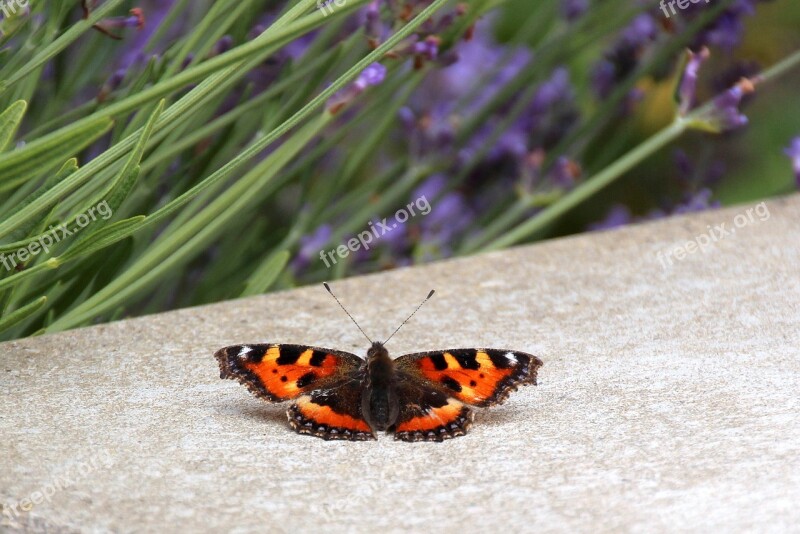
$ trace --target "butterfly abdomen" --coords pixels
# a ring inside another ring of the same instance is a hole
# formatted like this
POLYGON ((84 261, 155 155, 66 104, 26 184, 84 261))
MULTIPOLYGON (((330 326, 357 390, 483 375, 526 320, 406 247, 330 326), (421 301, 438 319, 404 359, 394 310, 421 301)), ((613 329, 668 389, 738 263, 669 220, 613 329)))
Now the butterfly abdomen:
POLYGON ((379 344, 374 344, 368 353, 368 359, 365 385, 362 396, 362 411, 365 418, 375 430, 385 430, 395 423, 399 412, 399 404, 395 390, 394 381, 394 365, 384 347, 379 344))

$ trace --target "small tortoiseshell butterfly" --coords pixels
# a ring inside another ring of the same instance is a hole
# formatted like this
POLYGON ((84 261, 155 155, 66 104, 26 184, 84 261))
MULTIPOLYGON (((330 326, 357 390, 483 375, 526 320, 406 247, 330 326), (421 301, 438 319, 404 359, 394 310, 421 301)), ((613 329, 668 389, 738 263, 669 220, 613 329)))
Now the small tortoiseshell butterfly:
MULTIPOLYGON (((534 355, 515 351, 492 349, 458 349, 410 354, 392 360, 384 346, 394 334, 384 342, 372 342, 366 360, 347 352, 301 345, 283 344, 257 344, 228 346, 216 352, 222 378, 237 379, 258 397, 274 402, 294 401, 287 411, 290 426, 299 433, 317 436, 324 439, 375 440, 375 431, 393 432, 395 439, 407 441, 441 441, 466 434, 473 420, 473 413, 467 405, 484 407, 502 403, 519 385, 536 384, 537 371, 543 362, 534 355)), ((395 332, 399 330, 435 292, 431 291, 428 296, 395 332)), ((323 284, 337 301, 328 285, 323 284)))

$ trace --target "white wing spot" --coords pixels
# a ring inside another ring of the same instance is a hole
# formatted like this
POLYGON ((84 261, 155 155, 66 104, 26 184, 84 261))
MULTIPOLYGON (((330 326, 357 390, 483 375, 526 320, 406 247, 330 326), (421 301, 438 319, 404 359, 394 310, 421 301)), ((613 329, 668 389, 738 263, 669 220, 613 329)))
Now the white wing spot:
POLYGON ((515 364, 519 363, 518 362, 516 355, 512 352, 508 352, 505 356, 507 359, 515 364))
POLYGON ((247 346, 242 346, 238 355, 239 358, 245 358, 247 354, 253 350, 251 347, 247 346))

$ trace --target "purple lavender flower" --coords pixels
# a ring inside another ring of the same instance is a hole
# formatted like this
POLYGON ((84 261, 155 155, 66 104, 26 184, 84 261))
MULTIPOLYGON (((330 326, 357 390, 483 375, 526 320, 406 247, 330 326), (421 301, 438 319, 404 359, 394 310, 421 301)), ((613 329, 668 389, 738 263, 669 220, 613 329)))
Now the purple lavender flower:
POLYGON ((120 87, 126 75, 126 69, 119 69, 112 74, 112 75, 103 85, 97 97, 98 102, 103 102, 107 99, 108 95, 120 87))
POLYGON ((470 41, 459 43, 457 47, 458 60, 449 66, 432 72, 425 84, 414 97, 414 102, 421 107, 431 102, 451 102, 459 99, 471 91, 476 80, 481 80, 481 91, 467 105, 464 112, 469 113, 480 108, 493 97, 528 64, 531 57, 531 51, 523 47, 508 48, 497 44, 492 37, 491 20, 485 20, 477 24, 474 36, 470 41), (486 79, 487 65, 503 65, 491 80, 486 79))
POLYGON ((573 22, 581 17, 588 10, 589 6, 588 0, 566 0, 561 3, 561 12, 563 17, 568 21, 573 22))
POLYGON ((353 101, 370 86, 379 85, 384 81, 387 71, 386 67, 379 63, 373 63, 366 68, 357 78, 352 84, 339 92, 330 99, 327 105, 328 112, 332 114, 336 114, 353 101))
MULTIPOLYGON (((144 0, 140 3, 143 14, 146 14, 147 22, 126 45, 123 53, 116 63, 117 68, 127 69, 146 58, 145 47, 155 33, 162 21, 166 16, 172 7, 175 0, 144 0)), ((176 26, 171 29, 170 34, 174 34, 179 32, 181 26, 176 26)))
POLYGON ((428 36, 425 40, 415 43, 413 49, 415 54, 429 61, 435 61, 438 57, 440 40, 434 36, 428 36))
POLYGON ((296 271, 302 270, 309 266, 312 261, 319 257, 320 251, 329 241, 333 233, 331 225, 327 224, 323 224, 317 228, 311 233, 300 238, 298 253, 292 261, 292 268, 296 271))
POLYGON ((685 115, 694 105, 698 77, 700 68, 710 55, 708 48, 703 47, 701 51, 697 53, 690 51, 688 53, 688 59, 679 88, 678 93, 680 103, 679 112, 681 116, 685 115))
POLYGON ((209 54, 209 57, 213 57, 224 53, 232 48, 234 43, 233 38, 229 35, 225 35, 217 41, 212 48, 209 54))
MULTIPOLYGON (((700 50, 703 46, 718 47, 726 52, 730 52, 740 43, 744 30, 743 18, 754 14, 757 3, 772 0, 736 0, 731 5, 724 9, 720 15, 710 22, 697 34, 691 47, 694 50, 700 50)), ((675 32, 683 31, 697 17, 702 15, 709 7, 703 2, 696 4, 692 4, 683 9, 680 17, 673 17, 672 21, 677 25, 675 32)))
POLYGON ((751 81, 744 79, 736 85, 715 98, 708 112, 699 117, 699 122, 698 126, 702 129, 708 129, 714 132, 723 132, 733 130, 748 124, 748 119, 739 109, 741 103, 744 96, 754 91, 754 86, 751 81))
POLYGON ((462 193, 455 191, 447 191, 447 180, 444 175, 438 174, 430 177, 411 194, 414 199, 425 197, 434 207, 429 214, 420 220, 422 241, 439 248, 455 240, 458 235, 467 229, 474 218, 474 214, 465 197, 462 193))
POLYGON ((364 12, 365 26, 365 32, 368 39, 368 42, 371 48, 377 48, 383 40, 387 31, 385 26, 382 22, 380 16, 380 5, 379 0, 375 0, 367 6, 364 12))
POLYGON ((358 86, 362 91, 368 87, 368 86, 377 85, 383 82, 385 78, 387 70, 381 63, 373 63, 364 70, 354 83, 354 85, 358 86))
POLYGON ((564 156, 558 157, 558 159, 553 169, 552 174, 553 181, 560 187, 565 189, 569 189, 573 187, 577 179, 581 176, 582 172, 581 166, 576 162, 564 156))
POLYGON ((533 98, 529 113, 525 119, 525 126, 531 137, 535 146, 550 149, 558 143, 578 119, 578 113, 575 101, 575 92, 570 81, 569 73, 566 68, 560 67, 555 70, 549 79, 540 86, 533 98))
POLYGON ((653 17, 647 14, 641 14, 634 19, 623 31, 620 37, 612 48, 605 54, 605 58, 595 66, 592 77, 595 91, 600 98, 605 98, 609 96, 617 84, 628 77, 635 69, 646 46, 652 43, 658 35, 658 28, 653 17))
POLYGON ((431 108, 417 114, 409 107, 402 108, 398 114, 407 135, 409 154, 418 161, 428 155, 438 152, 442 153, 452 149, 456 134, 452 116, 453 112, 451 103, 437 102, 431 108))
MULTIPOLYGON (((393 29, 406 23, 428 4, 430 0, 373 0, 362 12, 362 22, 369 46, 374 49, 382 43, 387 35, 391 33, 393 29), (381 5, 385 5, 388 9, 382 10, 381 5)), ((467 9, 464 4, 460 4, 452 10, 435 16, 425 21, 419 28, 416 33, 405 40, 388 53, 389 57, 398 58, 413 57, 417 68, 421 68, 425 61, 435 61, 439 59, 438 50, 440 35, 453 25, 458 18, 464 15, 467 9)), ((472 33, 469 29, 463 39, 469 40, 472 33)), ((444 57, 443 61, 449 61, 450 57, 444 57)))
POLYGON ((687 153, 681 149, 674 150, 674 160, 677 170, 676 181, 681 188, 687 198, 697 191, 717 184, 724 175, 726 168, 724 162, 717 160, 711 160, 702 165, 699 165, 692 161, 687 153))
POLYGON ((603 230, 607 230, 627 225, 633 221, 633 218, 627 206, 619 204, 613 206, 607 214, 605 218, 589 225, 588 229, 594 231, 603 230))
MULTIPOLYGON (((141 8, 132 8, 130 12, 129 16, 110 17, 102 20, 92 27, 115 40, 121 40, 122 36, 111 31, 126 28, 135 28, 140 31, 145 25, 144 13, 141 8)), ((84 3, 84 8, 85 18, 88 18, 89 11, 86 3, 84 3)))
POLYGON ((795 174, 797 186, 800 188, 800 136, 793 139, 789 147, 787 147, 783 152, 791 159, 794 173, 795 174))
POLYGON ((707 188, 703 188, 695 193, 688 196, 685 201, 675 206, 670 213, 675 214, 683 214, 704 211, 711 208, 719 207, 720 203, 712 200, 712 191, 707 188))

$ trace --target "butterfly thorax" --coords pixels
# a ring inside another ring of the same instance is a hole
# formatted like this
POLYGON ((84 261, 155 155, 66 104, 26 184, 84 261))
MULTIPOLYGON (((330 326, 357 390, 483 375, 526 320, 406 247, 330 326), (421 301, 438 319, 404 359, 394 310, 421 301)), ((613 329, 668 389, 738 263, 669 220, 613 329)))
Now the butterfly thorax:
POLYGON ((394 364, 387 351, 381 343, 375 341, 367 354, 367 367, 364 387, 362 397, 362 412, 364 417, 375 430, 385 430, 395 423, 399 412, 399 406, 394 383, 394 364))

